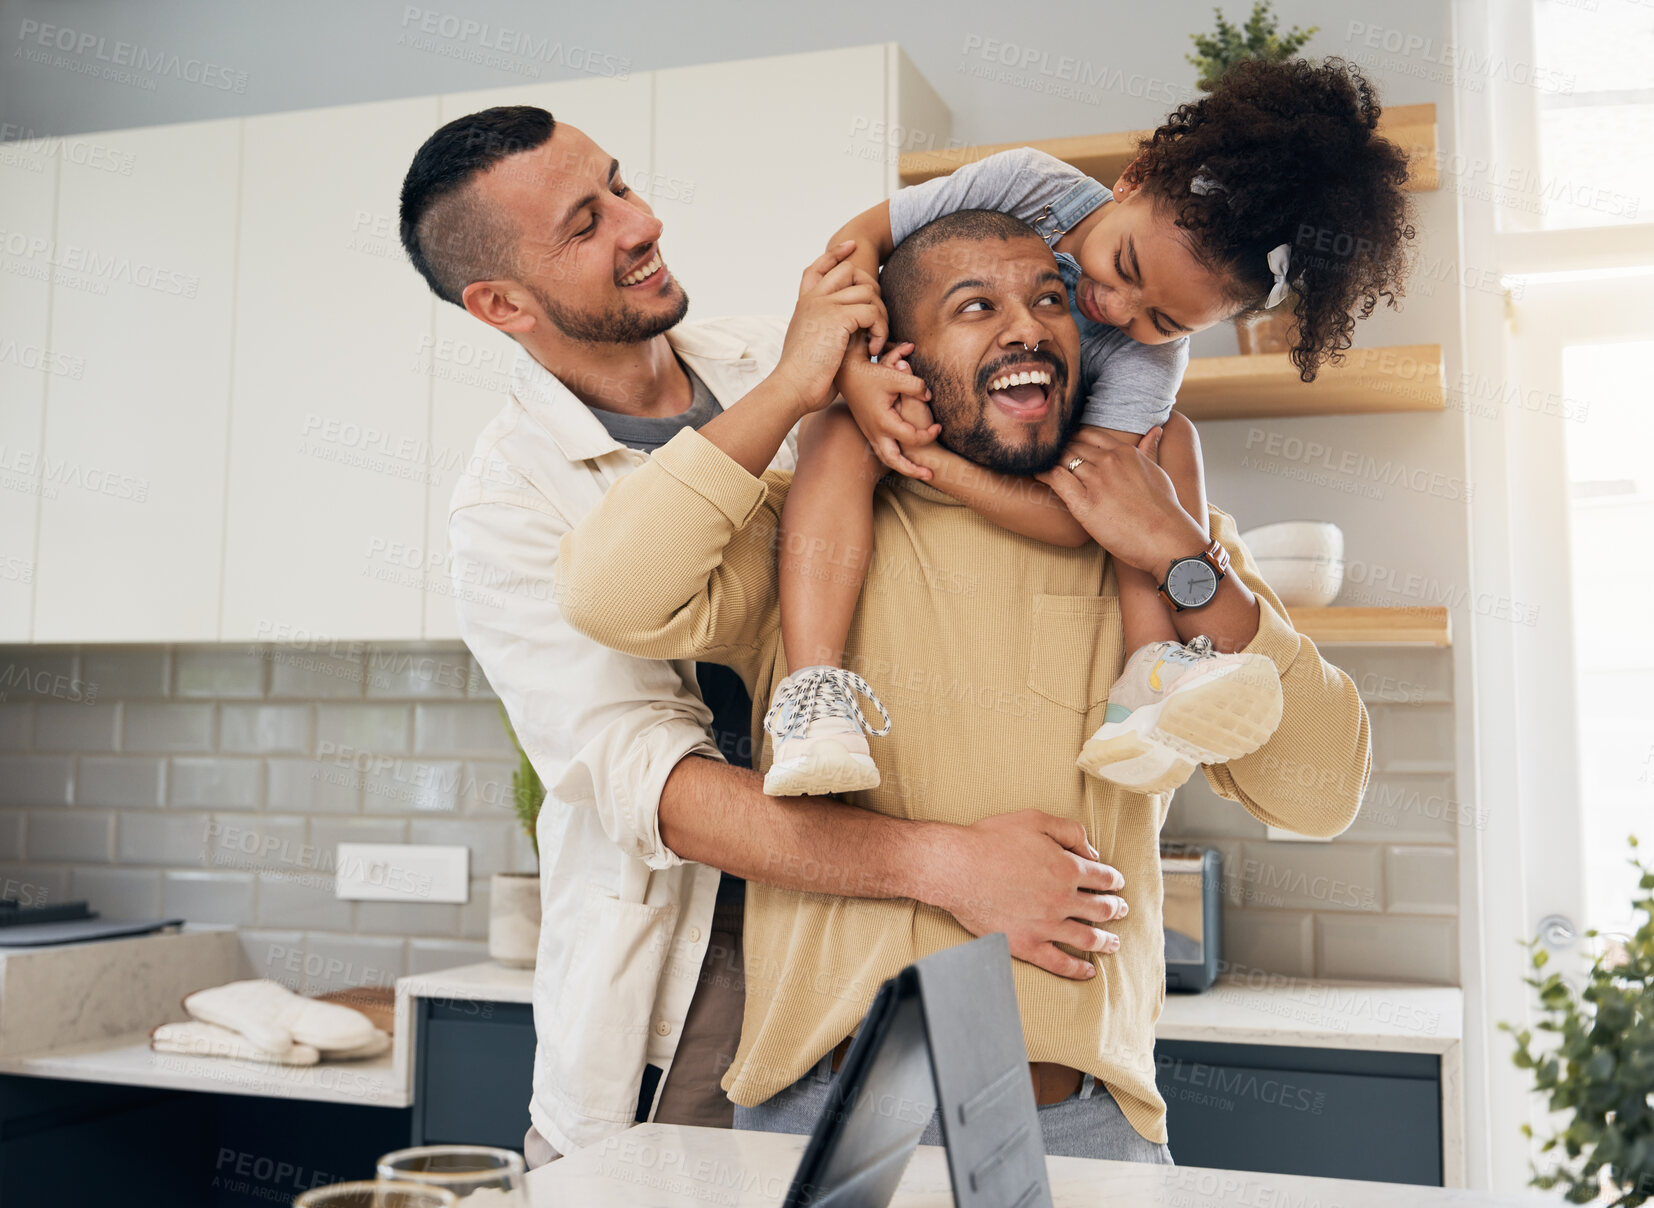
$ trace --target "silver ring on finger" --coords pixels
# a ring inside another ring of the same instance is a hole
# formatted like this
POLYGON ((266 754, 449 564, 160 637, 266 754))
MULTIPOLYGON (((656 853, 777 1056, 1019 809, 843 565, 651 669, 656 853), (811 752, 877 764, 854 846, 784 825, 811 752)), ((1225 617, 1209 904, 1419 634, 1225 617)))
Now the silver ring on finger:
POLYGON ((1076 457, 1070 460, 1066 463, 1066 467, 1071 473, 1076 472, 1081 465, 1084 464, 1084 458, 1076 457))

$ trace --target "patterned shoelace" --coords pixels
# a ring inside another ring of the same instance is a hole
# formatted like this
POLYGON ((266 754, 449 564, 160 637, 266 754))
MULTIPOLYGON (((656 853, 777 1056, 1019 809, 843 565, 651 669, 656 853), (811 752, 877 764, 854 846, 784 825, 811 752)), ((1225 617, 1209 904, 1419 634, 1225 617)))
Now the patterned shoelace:
POLYGON ((1210 638, 1203 634, 1191 639, 1179 649, 1170 651, 1163 657, 1170 662, 1192 663, 1217 657, 1210 638))
POLYGON ((891 722, 888 712, 866 681, 854 673, 838 668, 820 668, 803 673, 789 682, 765 715, 764 729, 778 739, 796 734, 811 722, 830 716, 848 717, 871 735, 881 737, 889 733, 891 722), (856 693, 865 696, 877 710, 883 721, 883 728, 875 729, 866 719, 855 699, 856 693), (785 713, 786 723, 778 729, 775 721, 785 713))

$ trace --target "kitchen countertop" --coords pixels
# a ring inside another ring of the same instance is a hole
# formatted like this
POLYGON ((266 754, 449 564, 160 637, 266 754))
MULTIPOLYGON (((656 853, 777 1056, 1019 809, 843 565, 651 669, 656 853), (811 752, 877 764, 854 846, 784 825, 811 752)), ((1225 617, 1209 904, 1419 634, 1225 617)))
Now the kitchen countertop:
MULTIPOLYGON (((1202 994, 1169 993, 1156 1031, 1159 1039, 1389 1051, 1443 1053, 1455 1048, 1462 1036, 1463 993, 1456 988, 1363 982, 1330 982, 1258 973, 1224 978, 1202 994)), ((484 962, 398 980, 398 1002, 407 997, 531 1003, 533 971, 484 962)))
MULTIPOLYGON (((1224 977, 1203 994, 1168 994, 1155 1034, 1162 1040, 1436 1054, 1440 1060, 1443 1174, 1448 1187, 1462 1187, 1465 1177, 1462 1052, 1463 994, 1458 988, 1370 982, 1320 981, 1248 970, 1224 977)), ((398 980, 396 1036, 393 1051, 397 1076, 410 1091, 413 1084, 413 998, 437 998, 464 1001, 530 1003, 534 971, 484 962, 398 980)))
MULTIPOLYGON (((538 1208, 577 1204, 587 1208, 627 1208, 646 1199, 653 1208, 780 1205, 807 1140, 805 1136, 646 1124, 529 1173, 530 1202, 538 1208)), ((1226 1208, 1233 1205, 1319 1205, 1323 1208, 1429 1208, 1432 1204, 1491 1208, 1562 1204, 1561 1198, 1530 1193, 1503 1195, 1419 1186, 1053 1157, 1046 1162, 1056 1208, 1091 1208, 1103 1202, 1142 1208, 1226 1208)), ((951 1208, 954 1202, 943 1148, 919 1146, 892 1201, 893 1208, 951 1208)))
POLYGON ((391 1053, 363 1061, 329 1062, 303 1068, 220 1058, 156 1053, 148 1047, 148 1033, 137 1034, 54 1050, 41 1054, 0 1058, 0 1073, 68 1080, 396 1108, 408 1106, 413 1100, 409 1089, 397 1079, 391 1053))

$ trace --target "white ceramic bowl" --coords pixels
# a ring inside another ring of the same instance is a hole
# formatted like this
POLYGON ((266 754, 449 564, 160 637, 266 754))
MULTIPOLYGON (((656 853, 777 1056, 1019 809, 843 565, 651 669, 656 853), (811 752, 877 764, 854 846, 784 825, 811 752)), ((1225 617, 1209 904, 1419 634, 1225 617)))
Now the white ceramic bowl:
POLYGON ((1342 531, 1336 524, 1322 521, 1291 521, 1261 526, 1241 534, 1241 538, 1255 559, 1274 558, 1337 561, 1343 558, 1344 543, 1342 531))
POLYGON ((1258 572, 1287 607, 1326 607, 1334 601, 1342 585, 1343 559, 1293 558, 1255 558, 1258 572))

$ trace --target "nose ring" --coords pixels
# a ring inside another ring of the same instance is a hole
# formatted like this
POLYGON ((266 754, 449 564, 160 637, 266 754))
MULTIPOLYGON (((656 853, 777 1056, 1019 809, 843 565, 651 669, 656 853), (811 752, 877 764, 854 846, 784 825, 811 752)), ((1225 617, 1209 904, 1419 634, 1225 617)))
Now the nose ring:
POLYGON ((1024 347, 1025 351, 1034 352, 1040 347, 1043 342, 1043 340, 1037 342, 1031 347, 1024 342, 1022 343, 1022 347, 1024 347))

